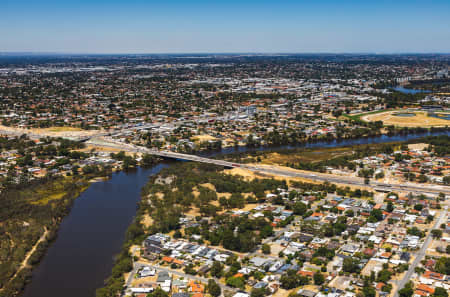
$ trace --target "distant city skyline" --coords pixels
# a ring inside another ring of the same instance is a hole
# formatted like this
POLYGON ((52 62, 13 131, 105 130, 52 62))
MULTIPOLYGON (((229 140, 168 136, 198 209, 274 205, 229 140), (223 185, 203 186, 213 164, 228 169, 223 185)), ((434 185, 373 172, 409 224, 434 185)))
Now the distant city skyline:
POLYGON ((36 1, 28 0, 2 0, 0 4, 2 15, 0 19, 0 52, 14 52, 90 54, 203 53, 450 53, 450 1, 345 1, 318 0, 314 1, 235 1, 216 1, 194 0, 190 1, 100 0, 63 1, 49 0, 36 1))

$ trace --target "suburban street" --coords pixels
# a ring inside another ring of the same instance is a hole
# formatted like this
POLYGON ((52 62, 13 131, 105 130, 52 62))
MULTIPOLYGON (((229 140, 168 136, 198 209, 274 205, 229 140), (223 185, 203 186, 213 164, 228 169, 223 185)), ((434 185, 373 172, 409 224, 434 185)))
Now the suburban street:
MULTIPOLYGON (((186 279, 190 279, 198 281, 204 283, 208 283, 209 278, 205 278, 198 276, 190 275, 183 272, 164 267, 152 265, 146 263, 140 262, 136 262, 134 266, 135 266, 133 270, 134 274, 133 275, 141 268, 145 266, 156 269, 157 273, 159 271, 165 271, 171 274, 173 274, 182 277, 186 279)), ((214 279, 221 288, 223 292, 224 290, 236 292, 238 289, 230 287, 219 282, 219 279, 215 278, 211 278, 214 279)), ((129 283, 127 281, 127 287, 131 284, 131 280, 129 283)), ((130 275, 129 279, 131 278, 132 281, 132 275, 130 275)))
MULTIPOLYGON (((412 275, 415 271, 415 269, 425 255, 428 248, 433 239, 431 235, 431 230, 429 230, 428 234, 425 239, 424 243, 419 251, 416 253, 415 258, 413 262, 404 276, 397 284, 396 291, 395 289, 394 297, 398 297, 398 291, 404 287, 406 283, 410 280, 412 275)), ((448 206, 445 206, 441 213, 439 217, 434 224, 432 229, 434 229, 438 228, 441 223, 443 223, 445 218, 446 218, 448 206)))

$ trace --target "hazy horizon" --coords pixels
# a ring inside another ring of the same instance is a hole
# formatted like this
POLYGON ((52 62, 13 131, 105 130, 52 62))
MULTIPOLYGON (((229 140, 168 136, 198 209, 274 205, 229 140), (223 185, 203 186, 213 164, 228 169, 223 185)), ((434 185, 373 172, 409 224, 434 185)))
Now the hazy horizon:
POLYGON ((139 0, 124 1, 116 0, 95 0, 67 1, 45 0, 40 1, 26 0, 5 0, 0 2, 0 9, 3 13, 0 23, 0 52, 83 54, 177 54, 252 53, 259 54, 343 53, 383 54, 450 53, 450 1, 377 1, 333 0, 303 1, 284 0, 279 1, 251 0, 243 1, 169 0, 164 2, 139 0))

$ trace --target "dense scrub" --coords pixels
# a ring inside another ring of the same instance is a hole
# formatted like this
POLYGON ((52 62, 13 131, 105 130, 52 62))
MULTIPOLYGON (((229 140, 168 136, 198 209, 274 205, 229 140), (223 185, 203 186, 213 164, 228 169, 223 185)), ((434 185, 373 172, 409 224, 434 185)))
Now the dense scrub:
POLYGON ((87 181, 88 177, 70 177, 46 178, 32 181, 26 185, 18 185, 7 189, 0 194, 0 296, 16 296, 24 287, 26 283, 30 279, 32 266, 37 264, 46 251, 49 243, 55 238, 58 227, 63 217, 68 214, 73 201, 88 185, 87 181), (31 256, 23 269, 15 275, 26 255, 32 248, 43 234, 45 230, 49 230, 45 240, 38 245, 35 251, 31 256))

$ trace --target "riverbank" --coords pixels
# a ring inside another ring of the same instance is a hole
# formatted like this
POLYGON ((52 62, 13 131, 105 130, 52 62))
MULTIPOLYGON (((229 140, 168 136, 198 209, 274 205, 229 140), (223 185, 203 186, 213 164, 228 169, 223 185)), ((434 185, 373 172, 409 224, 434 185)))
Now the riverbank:
MULTIPOLYGON (((112 259, 126 259, 120 265, 127 265, 128 253, 122 254, 126 249, 129 235, 125 236, 127 227, 132 226, 133 218, 137 217, 136 212, 136 206, 141 200, 141 189, 148 181, 149 176, 156 174, 163 168, 171 165, 166 163, 159 163, 146 169, 140 168, 126 172, 121 171, 113 173, 111 179, 94 183, 76 199, 70 214, 62 222, 57 240, 51 245, 41 263, 33 273, 33 281, 27 286, 23 297, 38 297, 42 296, 55 297, 63 295, 69 297, 85 296, 90 297, 95 296, 95 290, 105 285, 104 281, 112 275, 113 263, 120 263, 112 259)), ((449 132, 439 132, 433 133, 429 133, 388 136, 387 135, 369 138, 350 139, 339 141, 319 141, 294 145, 255 147, 237 147, 225 148, 219 151, 200 152, 200 155, 208 157, 219 157, 232 153, 246 153, 254 151, 271 151, 283 149, 290 149, 324 147, 340 147, 361 144, 404 141, 429 135, 449 134, 449 132)), ((120 282, 109 281, 112 286, 120 286, 120 282)), ((134 233, 140 228, 130 227, 130 232, 134 233)), ((118 271, 114 270, 113 275, 117 275, 118 271)))
POLYGON ((21 297, 38 297, 45 296, 49 297, 64 296, 68 297, 95 296, 95 289, 104 286, 104 281, 111 273, 113 258, 120 252, 126 230, 136 213, 136 205, 140 198, 140 190, 147 181, 149 177, 168 165, 161 163, 147 169, 139 168, 116 172, 107 180, 90 184, 89 188, 75 199, 70 212, 61 223, 56 240, 50 245, 40 263, 32 272, 32 281, 26 287, 21 297))
POLYGON ((1 201, 2 205, 1 224, 2 231, 10 237, 1 246, 2 254, 10 255, 6 260, 2 258, 2 267, 0 296, 10 297, 19 295, 31 279, 32 270, 38 265, 52 241, 56 238, 59 226, 65 216, 69 213, 74 200, 89 187, 89 180, 93 176, 71 176, 45 180, 37 180, 26 188, 10 189, 2 193, 1 201))

